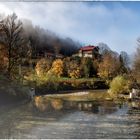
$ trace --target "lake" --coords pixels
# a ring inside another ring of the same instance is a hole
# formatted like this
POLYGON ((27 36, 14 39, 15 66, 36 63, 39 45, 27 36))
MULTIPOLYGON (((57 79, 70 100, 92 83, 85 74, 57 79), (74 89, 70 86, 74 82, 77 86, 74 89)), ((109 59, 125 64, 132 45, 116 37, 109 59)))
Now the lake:
POLYGON ((89 138, 101 138, 99 139, 106 138, 104 139, 111 138, 125 138, 129 139, 133 138, 140 138, 140 109, 136 107, 139 102, 134 102, 112 101, 105 91, 82 91, 84 92, 79 92, 67 94, 41 96, 35 97, 34 101, 18 105, 2 106, 0 108, 0 138, 42 138, 47 139, 54 138, 59 138, 63 139, 70 138, 75 139, 80 138, 84 139, 89 138))

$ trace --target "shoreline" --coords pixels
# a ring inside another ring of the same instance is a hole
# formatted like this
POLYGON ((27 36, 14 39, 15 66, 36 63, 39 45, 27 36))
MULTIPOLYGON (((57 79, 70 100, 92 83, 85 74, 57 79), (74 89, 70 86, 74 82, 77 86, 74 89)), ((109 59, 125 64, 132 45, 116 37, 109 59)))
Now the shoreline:
POLYGON ((80 90, 67 90, 61 91, 49 92, 45 94, 40 95, 42 94, 38 95, 34 95, 37 96, 51 96, 49 95, 53 96, 54 94, 54 96, 59 95, 74 95, 74 94, 78 95, 78 94, 76 93, 82 93, 80 94, 79 95, 82 95, 86 95, 88 91, 89 92, 96 91, 97 92, 98 91, 102 92, 100 91, 107 91, 107 89, 86 89, 82 90, 78 89, 80 90), (85 94, 83 94, 83 92, 87 92, 85 94))

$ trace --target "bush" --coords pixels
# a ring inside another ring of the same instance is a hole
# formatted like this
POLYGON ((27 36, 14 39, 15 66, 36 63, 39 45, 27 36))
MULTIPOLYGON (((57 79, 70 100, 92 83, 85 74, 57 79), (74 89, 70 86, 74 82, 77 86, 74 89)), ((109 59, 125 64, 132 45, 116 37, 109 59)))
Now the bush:
POLYGON ((122 94, 130 92, 129 91, 129 82, 127 78, 123 76, 118 76, 114 78, 110 84, 110 87, 109 92, 112 96, 116 96, 117 98, 118 94, 122 94))

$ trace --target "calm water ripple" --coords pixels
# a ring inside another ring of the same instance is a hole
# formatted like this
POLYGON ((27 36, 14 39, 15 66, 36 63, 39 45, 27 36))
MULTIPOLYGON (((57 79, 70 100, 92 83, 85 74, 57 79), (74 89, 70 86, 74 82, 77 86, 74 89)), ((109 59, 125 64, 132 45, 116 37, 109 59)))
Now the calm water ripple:
POLYGON ((80 138, 125 138, 129 139, 133 138, 140 138, 140 110, 132 107, 129 103, 123 103, 120 107, 120 104, 115 104, 111 101, 104 101, 100 102, 92 101, 81 101, 83 102, 77 101, 72 102, 68 101, 60 101, 60 99, 57 101, 55 98, 55 101, 49 100, 45 107, 41 105, 43 107, 43 111, 32 103, 22 105, 15 107, 8 107, 10 108, 5 110, 2 108, 0 108, 0 138, 50 138, 59 138, 63 139, 68 138, 75 138, 73 139, 80 138))

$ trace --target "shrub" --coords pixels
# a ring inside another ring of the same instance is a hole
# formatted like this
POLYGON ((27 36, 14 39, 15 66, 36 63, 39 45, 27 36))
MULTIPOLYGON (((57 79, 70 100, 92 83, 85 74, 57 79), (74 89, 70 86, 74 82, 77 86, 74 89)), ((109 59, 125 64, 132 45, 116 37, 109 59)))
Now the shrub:
POLYGON ((109 93, 113 96, 118 96, 118 94, 123 94, 129 92, 129 83, 128 79, 123 76, 118 76, 114 78, 110 84, 110 86, 109 93))

